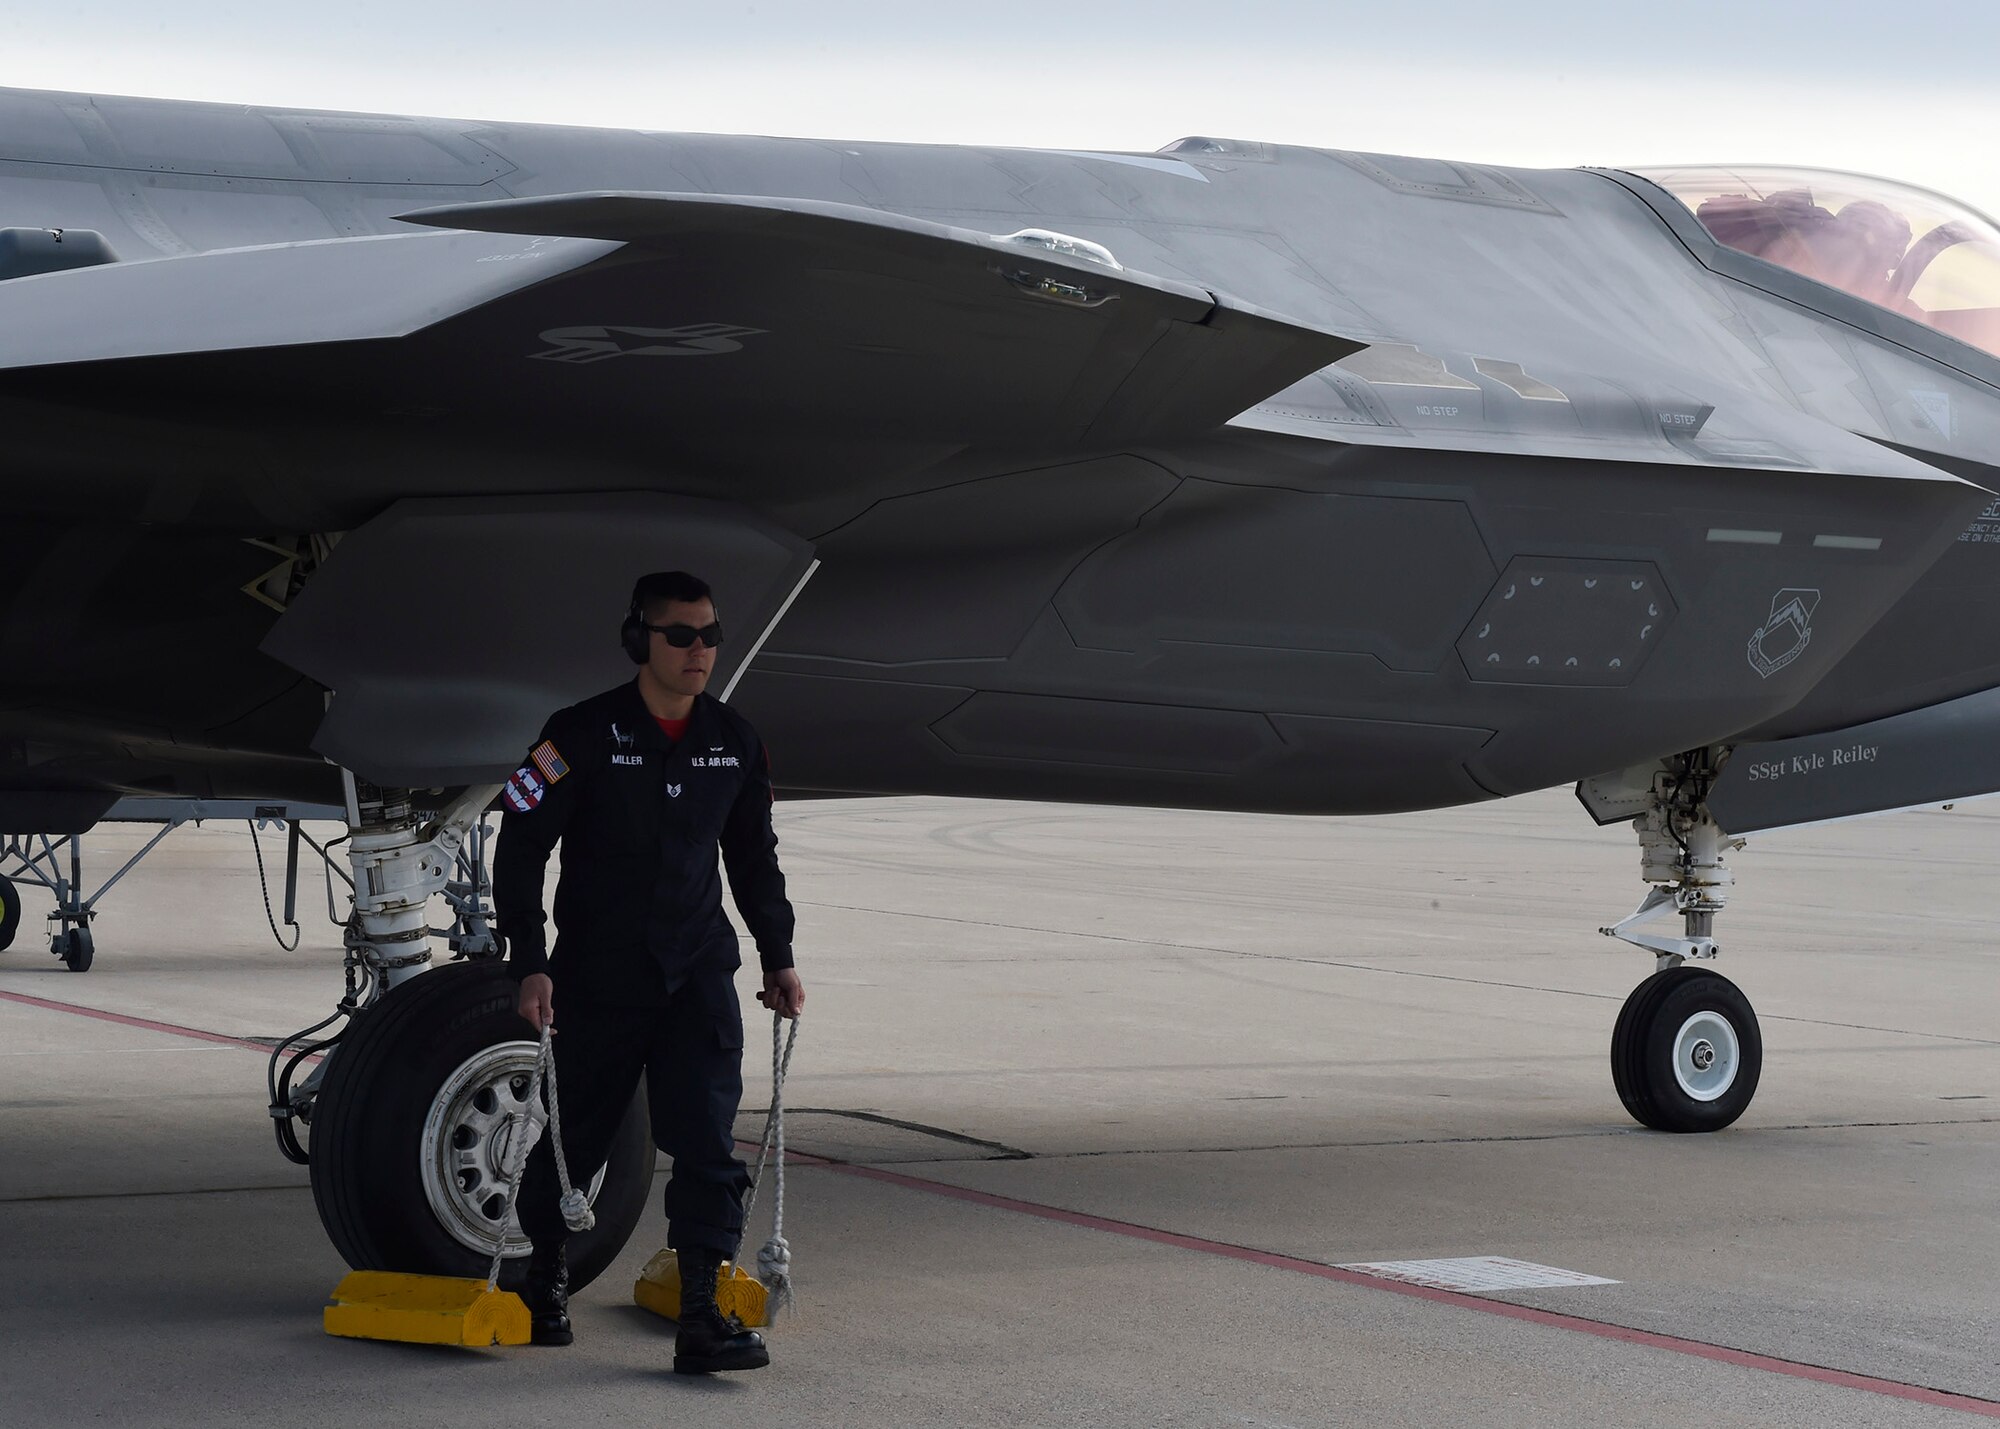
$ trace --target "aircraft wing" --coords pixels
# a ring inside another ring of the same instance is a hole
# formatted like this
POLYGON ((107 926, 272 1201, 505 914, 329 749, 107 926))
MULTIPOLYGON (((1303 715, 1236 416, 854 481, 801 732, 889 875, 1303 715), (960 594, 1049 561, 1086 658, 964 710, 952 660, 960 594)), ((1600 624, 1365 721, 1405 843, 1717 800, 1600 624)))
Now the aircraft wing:
POLYGON ((655 194, 585 194, 458 206, 411 215, 409 221, 456 230, 219 251, 64 271, 0 284, 0 390, 116 400, 120 387, 151 402, 224 393, 283 405, 503 417, 589 446, 596 437, 728 448, 784 432, 802 440, 854 436, 1020 447, 1097 447, 1206 430, 1363 344, 1261 313, 1206 290, 1037 245, 839 204, 655 194))
POLYGON ((531 251, 518 239, 459 233, 409 233, 208 251, 145 261, 107 263, 0 282, 0 369, 45 369, 85 363, 240 352, 404 337, 504 297, 525 285, 614 253, 617 244, 583 242, 531 251))

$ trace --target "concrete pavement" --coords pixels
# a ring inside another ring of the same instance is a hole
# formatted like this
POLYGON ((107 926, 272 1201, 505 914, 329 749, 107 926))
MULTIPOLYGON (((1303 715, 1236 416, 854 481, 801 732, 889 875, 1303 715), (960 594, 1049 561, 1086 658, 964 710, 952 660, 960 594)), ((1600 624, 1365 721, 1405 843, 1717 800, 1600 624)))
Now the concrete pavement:
MULTIPOLYGON (((778 1329, 771 1371, 704 1384, 666 1375, 671 1329, 627 1304, 629 1280, 660 1239, 652 1217, 612 1272, 581 1296, 570 1350, 454 1353, 328 1340, 317 1312, 341 1268, 318 1228, 303 1175, 272 1149, 255 1042, 318 1019, 338 995, 338 934, 320 919, 294 954, 273 947, 242 827, 182 830, 105 902, 93 972, 70 975, 25 931, 0 972, 0 1423, 308 1424, 430 1417, 509 1423, 733 1420, 781 1425, 1934 1424, 2000 1412, 2000 984, 1985 890, 2000 841, 2000 805, 1880 818, 1766 837, 1739 856, 1722 962, 1762 1015, 1767 1057, 1759 1097, 1736 1128, 1711 1137, 1667 1137, 1632 1126, 1608 1084, 1608 1029, 1648 959, 1595 933, 1638 901, 1636 844, 1626 829, 1595 830, 1565 790, 1483 807, 1379 819, 1317 820, 912 799, 781 804, 779 821, 811 1001, 789 1100, 793 1146, 848 1165, 795 1169, 788 1215, 804 1309, 778 1329), (1319 1265, 1498 1254, 1618 1280, 1465 1302, 1313 1273, 1319 1265), (1532 1320, 1490 1313, 1494 1300, 1550 1313, 1532 1320)), ((748 1066, 753 1110, 769 1043, 754 1016, 748 1066)), ((136 834, 113 829, 89 845, 105 860, 136 834)))

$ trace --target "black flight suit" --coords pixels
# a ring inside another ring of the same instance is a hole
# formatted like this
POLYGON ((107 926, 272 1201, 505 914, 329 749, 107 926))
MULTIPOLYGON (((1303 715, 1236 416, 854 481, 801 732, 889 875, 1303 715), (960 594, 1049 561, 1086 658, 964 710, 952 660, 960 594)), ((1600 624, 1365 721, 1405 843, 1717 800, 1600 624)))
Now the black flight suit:
MULTIPOLYGON (((734 1153, 733 1124, 741 1099, 743 1028, 733 977, 741 962, 737 937, 722 910, 717 850, 766 972, 792 967, 794 916, 777 862, 768 761, 760 739, 742 716, 708 695, 697 696, 683 739, 670 743, 632 683, 555 713, 501 798, 506 810, 492 870, 496 913, 515 979, 546 972, 554 981, 556 1059, 566 1159, 573 1183, 584 1188, 603 1162, 642 1070, 647 1080, 654 1139, 674 1160, 664 1199, 671 1247, 735 1255, 749 1175, 734 1153), (543 887, 546 862, 559 839, 564 850, 554 909, 558 934, 552 954, 546 947, 543 887)), ((549 1136, 530 1155, 519 1197, 520 1224, 537 1245, 564 1238, 549 1136)))

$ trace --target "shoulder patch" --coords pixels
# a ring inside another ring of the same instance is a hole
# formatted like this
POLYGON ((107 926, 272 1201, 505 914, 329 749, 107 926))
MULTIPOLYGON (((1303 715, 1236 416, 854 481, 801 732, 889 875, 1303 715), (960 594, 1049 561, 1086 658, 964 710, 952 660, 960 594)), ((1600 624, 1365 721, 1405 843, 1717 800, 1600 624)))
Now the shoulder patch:
POLYGON ((550 784, 557 782, 571 770, 551 741, 545 740, 532 751, 531 760, 550 784))
POLYGON ((546 786, 531 768, 524 766, 514 773, 503 787, 502 796, 506 807, 520 813, 530 812, 540 804, 546 792, 546 786))

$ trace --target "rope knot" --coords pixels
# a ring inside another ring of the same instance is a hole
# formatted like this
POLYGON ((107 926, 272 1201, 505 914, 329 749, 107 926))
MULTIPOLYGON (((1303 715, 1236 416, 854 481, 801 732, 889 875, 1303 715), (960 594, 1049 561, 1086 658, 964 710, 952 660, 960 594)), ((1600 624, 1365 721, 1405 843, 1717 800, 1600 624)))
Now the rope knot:
POLYGON ((757 1279, 764 1284, 768 1292, 767 1315, 774 1319, 779 1311, 791 1305, 794 1298, 791 1284, 789 1243, 781 1234, 774 1234, 759 1251, 757 1257, 757 1279))
POLYGON ((573 1188, 561 1196, 559 1203, 562 1218, 572 1232, 583 1232, 592 1229, 595 1224, 595 1217, 583 1190, 573 1188))

